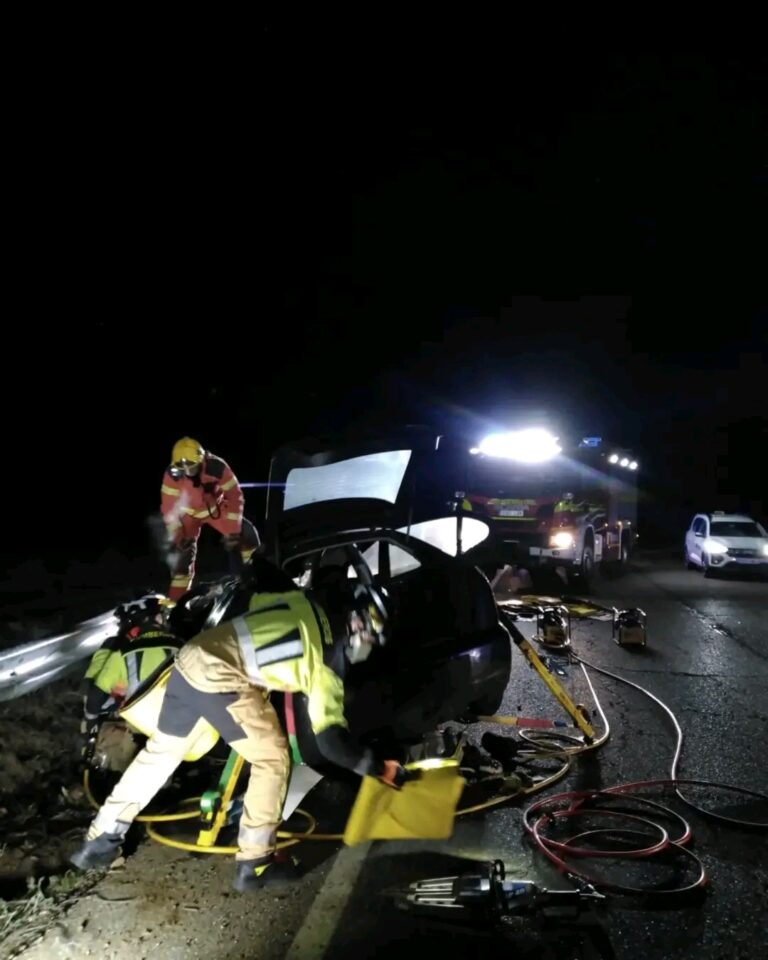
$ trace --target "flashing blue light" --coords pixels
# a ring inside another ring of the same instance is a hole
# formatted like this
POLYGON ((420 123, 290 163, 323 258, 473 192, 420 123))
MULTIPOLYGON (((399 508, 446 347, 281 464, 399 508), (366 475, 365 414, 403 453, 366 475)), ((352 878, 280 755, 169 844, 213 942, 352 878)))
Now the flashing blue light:
POLYGON ((602 437, 584 437, 581 442, 579 446, 586 447, 590 447, 595 448, 600 446, 602 442, 602 437))

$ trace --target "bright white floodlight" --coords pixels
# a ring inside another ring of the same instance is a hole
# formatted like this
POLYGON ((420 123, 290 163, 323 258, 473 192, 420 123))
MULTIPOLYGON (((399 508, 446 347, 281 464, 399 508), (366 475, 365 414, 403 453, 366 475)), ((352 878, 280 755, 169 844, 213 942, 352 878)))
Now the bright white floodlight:
POLYGON ((618 463, 619 459, 619 458, 618 454, 613 453, 609 458, 609 463, 614 464, 618 463))
POLYGON ((500 434, 495 434, 485 437, 479 445, 480 452, 486 456, 509 459, 531 463, 541 462, 550 459, 560 453, 561 449, 556 438, 547 431, 539 428, 533 428, 519 431, 500 434))

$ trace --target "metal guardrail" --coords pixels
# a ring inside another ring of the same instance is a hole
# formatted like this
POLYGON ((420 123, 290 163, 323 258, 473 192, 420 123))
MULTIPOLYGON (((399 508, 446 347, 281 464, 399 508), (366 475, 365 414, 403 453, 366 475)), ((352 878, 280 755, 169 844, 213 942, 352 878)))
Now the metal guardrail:
POLYGON ((115 634, 117 627, 117 619, 111 611, 80 623, 70 632, 0 651, 0 702, 16 699, 54 681, 65 673, 75 664, 89 657, 109 637, 115 634))

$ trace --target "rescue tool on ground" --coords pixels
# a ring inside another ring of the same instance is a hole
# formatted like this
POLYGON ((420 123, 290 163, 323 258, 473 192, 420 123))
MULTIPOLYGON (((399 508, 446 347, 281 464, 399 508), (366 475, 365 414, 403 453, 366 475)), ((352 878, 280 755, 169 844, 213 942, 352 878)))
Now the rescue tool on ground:
POLYGON ((387 893, 399 909, 443 928, 502 938, 505 950, 522 959, 555 960, 566 957, 582 960, 615 960, 615 952, 600 919, 605 897, 586 884, 580 889, 547 890, 530 880, 507 878, 502 860, 477 865, 475 872, 421 880, 387 893))
POLYGON ((639 608, 632 608, 615 612, 613 623, 613 640, 621 646, 645 646, 647 642, 646 616, 645 611, 639 608))
POLYGON ((606 901, 606 897, 587 884, 579 888, 554 890, 544 889, 531 880, 507 878, 502 860, 493 860, 479 872, 445 877, 438 877, 414 882, 400 893, 400 906, 437 919, 449 919, 453 922, 490 923, 512 915, 539 913, 554 920, 575 917, 584 910, 606 901))

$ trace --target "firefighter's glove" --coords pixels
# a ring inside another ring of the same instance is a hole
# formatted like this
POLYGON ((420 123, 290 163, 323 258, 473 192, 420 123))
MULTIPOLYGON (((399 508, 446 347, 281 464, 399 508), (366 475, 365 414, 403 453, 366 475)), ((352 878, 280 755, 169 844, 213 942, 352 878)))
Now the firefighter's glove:
POLYGON ((395 789, 401 789, 407 778, 407 773, 400 763, 394 760, 384 760, 382 763, 382 768, 376 777, 384 784, 395 789))

